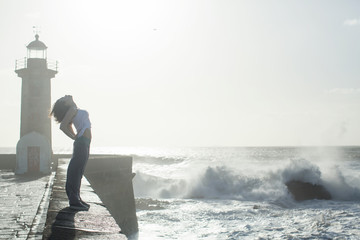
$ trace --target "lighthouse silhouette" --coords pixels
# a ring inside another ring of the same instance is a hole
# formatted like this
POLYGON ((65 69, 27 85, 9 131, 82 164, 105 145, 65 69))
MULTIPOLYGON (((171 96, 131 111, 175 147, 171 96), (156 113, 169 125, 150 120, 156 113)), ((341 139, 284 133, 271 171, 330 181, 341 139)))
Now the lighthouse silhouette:
POLYGON ((27 44, 27 57, 16 61, 15 66, 15 71, 22 80, 21 101, 21 115, 20 138, 17 144, 16 151, 16 166, 15 173, 19 174, 28 173, 51 173, 52 144, 51 141, 51 120, 49 117, 49 110, 51 106, 51 78, 54 78, 57 73, 57 61, 49 61, 47 58, 47 46, 39 40, 39 35, 35 34, 35 40, 27 44))

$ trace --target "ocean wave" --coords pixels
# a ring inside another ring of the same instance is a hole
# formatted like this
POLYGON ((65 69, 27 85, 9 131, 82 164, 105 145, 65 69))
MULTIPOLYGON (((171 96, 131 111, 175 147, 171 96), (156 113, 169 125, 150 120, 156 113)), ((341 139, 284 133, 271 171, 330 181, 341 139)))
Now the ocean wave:
POLYGON ((276 174, 281 175, 283 182, 287 182, 291 180, 301 181, 310 183, 315 184, 320 184, 321 182, 321 173, 320 168, 316 165, 305 159, 291 159, 284 169, 279 169, 276 174))
POLYGON ((150 156, 146 156, 132 155, 135 164, 136 163, 144 163, 158 165, 164 165, 177 164, 182 162, 186 160, 182 158, 177 158, 165 157, 161 156, 161 157, 150 156))
MULTIPOLYGON (((350 185, 339 167, 335 167, 322 169, 317 165, 305 159, 293 159, 280 166, 274 171, 259 171, 257 175, 252 175, 230 169, 228 166, 207 166, 197 171, 189 172, 188 176, 180 179, 160 177, 148 173, 138 172, 134 180, 134 190, 137 197, 167 198, 226 199, 265 201, 279 201, 279 199, 286 199, 291 198, 285 183, 291 180, 303 181, 310 183, 323 185, 331 194, 334 200, 360 200, 360 190, 356 186, 350 185)), ((353 184, 359 182, 358 178, 353 184)))
POLYGON ((194 181, 195 184, 191 186, 186 196, 190 198, 215 198, 247 200, 264 200, 275 196, 279 197, 283 194, 284 190, 276 179, 271 180, 273 186, 269 186, 269 181, 260 176, 253 176, 239 175, 225 166, 219 166, 217 167, 208 167, 201 176, 201 177, 194 181))
POLYGON ((182 198, 183 193, 183 189, 187 187, 188 183, 184 180, 174 179, 167 179, 156 176, 150 175, 145 173, 137 172, 135 177, 133 181, 134 187, 134 192, 136 197, 142 197, 165 198, 182 198))
POLYGON ((272 187, 269 187, 268 181, 261 178, 251 177, 238 175, 234 172, 224 166, 218 166, 216 167, 208 167, 201 173, 191 176, 187 179, 168 179, 157 177, 147 174, 137 172, 137 176, 134 180, 134 189, 136 196, 162 198, 191 198, 222 199, 256 200, 263 200, 271 198, 275 196, 280 196, 284 195, 285 187, 280 184, 275 181, 272 187))
POLYGON ((164 201, 148 198, 136 198, 135 201, 137 210, 161 210, 166 208, 164 207, 170 204, 168 201, 164 201))
MULTIPOLYGON (((293 180, 300 181, 317 185, 322 185, 331 195, 333 200, 360 200, 360 189, 355 186, 352 186, 348 180, 344 175, 342 171, 338 165, 322 166, 322 168, 314 163, 311 162, 305 159, 293 159, 287 164, 285 168, 278 171, 278 174, 282 174, 283 181, 284 183, 293 180)), ((353 183, 359 183, 359 179, 353 183)))
POLYGON ((333 166, 333 167, 329 169, 327 174, 323 181, 324 186, 328 189, 334 199, 341 200, 345 200, 349 201, 353 200, 357 201, 360 200, 360 189, 356 186, 359 186, 359 182, 358 178, 356 182, 356 180, 351 183, 349 180, 350 177, 345 177, 343 173, 340 169, 339 166, 333 166))

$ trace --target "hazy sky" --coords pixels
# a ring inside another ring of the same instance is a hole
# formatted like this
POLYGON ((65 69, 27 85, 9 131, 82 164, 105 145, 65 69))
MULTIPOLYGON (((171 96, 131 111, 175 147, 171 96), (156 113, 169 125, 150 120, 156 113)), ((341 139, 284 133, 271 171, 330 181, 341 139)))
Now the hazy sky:
MULTIPOLYGON (((26 56, 26 45, 34 40, 33 25, 40 28, 40 38, 48 47, 48 58, 59 60, 59 72, 52 81, 52 102, 66 94, 72 94, 79 107, 89 111, 93 127, 93 146, 246 146, 269 145, 360 145, 360 1, 356 0, 247 0, 133 0, 129 1, 113 0, 92 1, 88 0, 0 0, 0 106, 2 110, 0 146, 15 146, 19 138, 20 116, 21 79, 16 76, 14 69, 14 61, 26 56)), ((71 141, 58 129, 59 125, 53 123, 53 146, 71 146, 71 141)))

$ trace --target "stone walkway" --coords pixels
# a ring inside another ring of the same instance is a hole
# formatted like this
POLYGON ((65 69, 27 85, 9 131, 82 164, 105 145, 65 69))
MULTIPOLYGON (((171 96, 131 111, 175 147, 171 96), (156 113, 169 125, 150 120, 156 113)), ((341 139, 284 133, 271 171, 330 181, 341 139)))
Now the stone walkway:
POLYGON ((84 201, 88 202, 91 206, 89 211, 79 212, 73 211, 68 208, 68 200, 64 189, 68 159, 60 159, 56 174, 54 171, 51 175, 38 176, 15 175, 13 171, 7 170, 0 170, 0 239, 22 239, 26 240, 39 239, 117 239, 125 240, 126 236, 122 234, 120 229, 116 222, 92 188, 84 176, 81 188, 81 195, 84 201))
POLYGON ((51 187, 54 178, 54 174, 43 176, 29 176, 15 175, 12 171, 0 170, 0 239, 42 239, 42 235, 43 227, 45 223, 48 203, 51 187))
POLYGON ((44 239, 114 239, 112 240, 120 239, 122 240, 127 239, 125 235, 121 234, 121 230, 114 219, 104 205, 92 188, 84 176, 83 178, 81 188, 81 198, 91 205, 89 211, 74 211, 68 208, 68 201, 64 187, 65 187, 66 175, 68 160, 66 159, 59 159, 59 162, 51 196, 44 232, 44 239))

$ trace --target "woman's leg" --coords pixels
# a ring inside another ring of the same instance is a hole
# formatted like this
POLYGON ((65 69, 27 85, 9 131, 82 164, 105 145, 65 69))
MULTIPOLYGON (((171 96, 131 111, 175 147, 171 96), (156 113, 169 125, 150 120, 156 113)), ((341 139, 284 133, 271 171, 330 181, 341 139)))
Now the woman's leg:
POLYGON ((66 192, 69 200, 69 205, 77 205, 80 201, 80 189, 82 176, 89 156, 89 145, 85 141, 81 141, 81 139, 76 139, 74 143, 74 147, 72 159, 70 161, 67 172, 66 188, 66 192))

